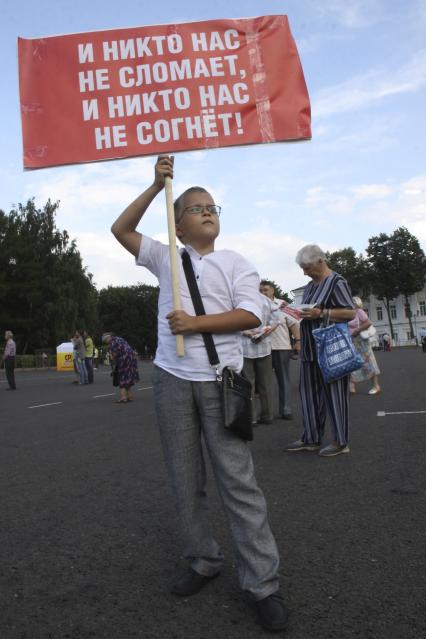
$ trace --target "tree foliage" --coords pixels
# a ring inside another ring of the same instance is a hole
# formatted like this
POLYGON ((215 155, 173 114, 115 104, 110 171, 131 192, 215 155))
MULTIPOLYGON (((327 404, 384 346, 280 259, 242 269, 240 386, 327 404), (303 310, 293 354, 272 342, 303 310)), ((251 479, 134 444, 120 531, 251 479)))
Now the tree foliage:
POLYGON ((99 315, 103 331, 112 331, 125 339, 136 349, 139 354, 149 356, 154 354, 157 346, 157 320, 159 287, 142 284, 126 287, 108 287, 99 291, 99 315))
POLYGON ((357 255, 355 251, 352 247, 347 247, 338 251, 326 253, 327 262, 331 269, 342 275, 346 279, 353 294, 362 297, 370 294, 371 290, 371 285, 368 270, 368 265, 366 260, 361 254, 357 255))
POLYGON ((67 231, 61 231, 56 228, 55 215, 59 205, 48 200, 43 208, 36 208, 33 198, 24 205, 20 204, 7 214, 0 210, 0 324, 14 332, 21 352, 25 353, 41 346, 55 346, 62 341, 69 339, 75 328, 85 326, 93 330, 97 322, 97 292, 92 282, 92 277, 83 266, 75 241, 70 241, 67 231))
POLYGON ((410 307, 408 297, 423 288, 426 278, 426 262, 425 255, 416 237, 411 234, 405 227, 400 227, 390 235, 383 233, 369 239, 369 244, 366 251, 370 268, 373 292, 379 299, 384 300, 393 337, 393 328, 390 313, 390 301, 400 295, 404 296, 406 313, 409 321, 412 338, 414 334, 412 323, 412 311, 410 307))

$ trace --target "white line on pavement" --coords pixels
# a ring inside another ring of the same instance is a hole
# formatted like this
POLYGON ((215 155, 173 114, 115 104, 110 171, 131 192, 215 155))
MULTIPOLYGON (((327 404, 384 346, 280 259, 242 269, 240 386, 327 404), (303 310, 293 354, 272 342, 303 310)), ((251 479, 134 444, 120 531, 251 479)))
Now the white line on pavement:
POLYGON ((418 411, 410 411, 390 412, 378 411, 377 414, 378 417, 384 417, 388 415, 394 415, 413 414, 425 414, 426 412, 426 411, 422 410, 418 411))
POLYGON ((51 406, 56 405, 62 404, 62 402, 53 402, 55 403, 51 403, 38 405, 29 406, 28 408, 35 408, 51 406))
POLYGON ((154 388, 151 386, 149 387, 143 387, 136 389, 139 390, 146 390, 154 388))
POLYGON ((116 394, 114 393, 108 393, 110 394, 105 394, 93 396, 93 398, 97 398, 111 396, 116 394))

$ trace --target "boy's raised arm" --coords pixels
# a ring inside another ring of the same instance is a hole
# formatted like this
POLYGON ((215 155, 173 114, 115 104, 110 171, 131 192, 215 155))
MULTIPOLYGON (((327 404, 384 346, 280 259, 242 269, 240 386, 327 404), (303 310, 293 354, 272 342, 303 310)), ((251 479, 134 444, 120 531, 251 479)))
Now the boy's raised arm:
POLYGON ((153 200, 164 187, 165 183, 165 177, 173 177, 173 158, 168 156, 159 156, 155 166, 155 176, 153 184, 150 186, 125 209, 112 225, 111 230, 118 241, 131 253, 136 257, 139 253, 142 236, 136 229, 142 217, 153 200))

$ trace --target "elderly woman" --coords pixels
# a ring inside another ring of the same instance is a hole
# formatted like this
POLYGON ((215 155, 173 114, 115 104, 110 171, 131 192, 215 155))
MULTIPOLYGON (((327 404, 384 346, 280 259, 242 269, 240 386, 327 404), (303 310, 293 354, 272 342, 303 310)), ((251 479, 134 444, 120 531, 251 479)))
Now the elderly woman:
POLYGON ((104 333, 102 336, 102 342, 108 345, 113 365, 118 374, 118 383, 120 390, 120 398, 116 401, 119 403, 126 403, 132 401, 133 397, 131 393, 131 388, 139 378, 136 354, 134 350, 123 338, 116 336, 112 333, 104 333))
POLYGON ((351 373, 350 378, 350 393, 354 394, 356 391, 355 384, 364 381, 372 379, 372 387, 369 391, 370 395, 379 394, 381 390, 378 378, 380 371, 369 340, 361 337, 361 332, 372 326, 372 322, 364 310, 362 300, 358 297, 354 297, 353 301, 356 307, 356 314, 354 319, 350 321, 348 325, 355 348, 361 356, 364 362, 363 367, 351 373))
POLYGON ((308 305, 301 313, 301 358, 300 392, 302 407, 304 429, 301 439, 289 445, 287 451, 319 451, 320 456, 329 457, 349 452, 348 437, 349 375, 329 383, 325 382, 318 364, 315 345, 312 330, 320 327, 323 322, 347 322, 354 318, 355 312, 351 294, 346 280, 328 267, 324 252, 317 245, 307 245, 297 253, 296 260, 304 273, 312 279, 305 288, 302 303, 308 305), (327 412, 330 418, 333 437, 332 443, 325 447, 321 447, 327 412))

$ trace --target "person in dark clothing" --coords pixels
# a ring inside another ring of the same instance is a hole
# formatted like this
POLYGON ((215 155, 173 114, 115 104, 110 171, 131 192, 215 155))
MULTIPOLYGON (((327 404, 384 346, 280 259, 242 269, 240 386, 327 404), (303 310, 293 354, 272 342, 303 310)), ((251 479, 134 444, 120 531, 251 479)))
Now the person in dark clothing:
POLYGON ((14 373, 15 366, 16 350, 16 345, 13 339, 13 334, 9 329, 5 333, 5 339, 6 343, 4 351, 2 358, 2 364, 4 364, 6 376, 9 386, 6 390, 16 390, 16 385, 14 373))

